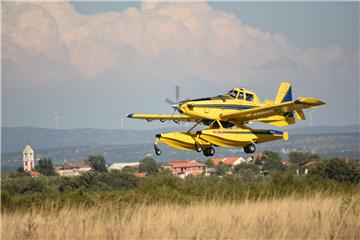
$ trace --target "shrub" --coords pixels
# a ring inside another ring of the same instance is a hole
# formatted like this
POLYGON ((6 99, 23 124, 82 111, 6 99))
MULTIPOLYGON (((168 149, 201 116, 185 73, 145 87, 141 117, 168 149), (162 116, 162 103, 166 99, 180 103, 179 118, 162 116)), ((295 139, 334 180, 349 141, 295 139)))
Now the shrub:
POLYGON ((319 159, 319 155, 308 152, 298 152, 294 151, 296 152, 292 152, 289 154, 289 158, 290 162, 299 166, 307 163, 308 161, 313 160, 317 160, 319 159))
POLYGON ((106 161, 103 156, 99 155, 90 155, 86 161, 91 167, 94 171, 99 172, 106 172, 108 171, 106 165, 106 161))
POLYGON ((48 176, 52 176, 56 175, 55 170, 54 172, 53 164, 51 158, 48 159, 44 158, 45 159, 40 159, 37 165, 36 164, 36 169, 41 175, 48 176))
POLYGON ((225 163, 220 162, 215 168, 215 174, 219 176, 223 176, 224 175, 229 171, 230 171, 230 169, 229 165, 223 164, 225 163))
POLYGON ((345 160, 341 159, 334 158, 334 159, 327 160, 323 160, 319 162, 315 165, 315 167, 310 169, 310 174, 313 175, 335 180, 335 181, 339 182, 358 183, 360 180, 360 169, 355 164, 351 163, 346 163, 345 160))
POLYGON ((153 158, 149 157, 145 157, 144 159, 140 161, 139 170, 141 172, 146 172, 150 175, 155 175, 159 173, 159 165, 153 158))

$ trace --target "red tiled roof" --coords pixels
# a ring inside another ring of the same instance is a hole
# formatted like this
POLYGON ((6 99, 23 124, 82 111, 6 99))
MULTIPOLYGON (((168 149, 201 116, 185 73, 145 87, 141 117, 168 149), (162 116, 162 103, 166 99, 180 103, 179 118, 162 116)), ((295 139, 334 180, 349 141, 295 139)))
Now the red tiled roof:
POLYGON ((213 164, 215 165, 219 165, 220 163, 221 161, 222 163, 223 158, 215 158, 213 159, 212 160, 213 164))
POLYGON ((79 162, 81 163, 69 163, 65 164, 64 168, 67 169, 82 168, 86 168, 90 167, 88 164, 84 163, 79 162))
POLYGON ((216 158, 212 159, 212 163, 213 161, 214 165, 219 165, 222 161, 222 163, 227 165, 231 165, 240 158, 238 157, 228 157, 224 158, 216 158))
POLYGON ((206 164, 198 163, 183 163, 179 164, 175 164, 171 166, 175 168, 178 167, 201 167, 206 166, 206 164))
POLYGON ((174 161, 170 162, 167 164, 168 166, 176 168, 177 167, 202 167, 207 165, 205 164, 199 163, 194 160, 183 160, 179 161, 174 161))
POLYGON ((223 162, 225 164, 232 165, 235 161, 239 160, 239 157, 227 157, 229 158, 225 158, 223 162))
POLYGON ((175 160, 177 161, 173 161, 169 162, 169 165, 176 164, 186 164, 190 162, 197 162, 194 160, 175 160))

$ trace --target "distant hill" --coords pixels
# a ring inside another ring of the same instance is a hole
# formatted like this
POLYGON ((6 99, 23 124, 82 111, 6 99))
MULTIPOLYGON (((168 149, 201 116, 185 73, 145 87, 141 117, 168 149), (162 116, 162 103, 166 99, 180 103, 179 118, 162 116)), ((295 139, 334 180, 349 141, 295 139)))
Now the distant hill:
POLYGON ((289 129, 289 133, 295 135, 302 135, 321 134, 330 134, 349 133, 359 133, 360 131, 360 125, 349 125, 347 126, 321 126, 305 127, 289 129))
MULTIPOLYGON (((159 145, 162 151, 161 157, 154 155, 153 146, 153 141, 141 144, 107 144, 99 145, 79 146, 56 148, 40 149, 33 145, 37 158, 51 158, 56 165, 63 165, 65 161, 70 162, 77 162, 85 160, 89 155, 100 154, 104 156, 108 164, 116 162, 130 162, 139 161, 150 153, 158 162, 165 162, 173 160, 194 159, 201 161, 205 161, 209 157, 204 157, 202 153, 198 153, 194 151, 182 151, 168 147, 161 142, 159 145)), ((360 158, 359 141, 359 133, 340 133, 336 134, 293 135, 287 141, 280 140, 257 145, 257 152, 261 152, 265 150, 280 152, 282 157, 286 159, 289 152, 298 151, 314 152, 320 154, 321 157, 341 157, 360 158)), ((15 152, 1 154, 1 168, 3 172, 17 169, 22 163, 22 158, 21 149, 15 152)), ((244 153, 242 148, 216 148, 216 152, 215 157, 239 156, 248 157, 249 155, 244 153)))
MULTIPOLYGON (((154 142, 154 136, 162 130, 122 130, 116 129, 112 130, 102 129, 53 129, 26 127, 2 127, 2 153, 21 151, 25 145, 29 144, 37 149, 43 149, 58 148, 78 146, 101 145, 117 144, 121 145, 126 144, 140 144, 154 142)), ((166 131, 164 128, 162 131, 166 131)), ((176 129, 177 132, 180 129, 176 129)))
MULTIPOLYGON (((62 148, 80 146, 114 145, 145 144, 153 143, 154 137, 157 133, 169 131, 180 131, 184 130, 184 127, 158 129, 152 130, 118 130, 96 129, 53 129, 26 127, 3 127, 1 133, 2 137, 1 141, 2 153, 16 152, 20 152, 26 144, 29 144, 36 149, 45 149, 62 148)), ((347 133, 359 133, 359 129, 360 125, 352 125, 350 126, 344 126, 340 127, 336 126, 323 126, 309 127, 289 129, 290 135, 334 134, 347 133)))

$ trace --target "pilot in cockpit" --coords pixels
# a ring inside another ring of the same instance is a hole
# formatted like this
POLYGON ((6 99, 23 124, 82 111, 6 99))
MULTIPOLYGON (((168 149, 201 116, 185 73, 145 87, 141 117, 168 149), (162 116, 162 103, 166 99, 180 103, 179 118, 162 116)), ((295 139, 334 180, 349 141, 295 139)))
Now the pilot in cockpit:
POLYGON ((253 101, 254 98, 252 94, 248 94, 247 92, 246 97, 246 101, 254 102, 253 101))

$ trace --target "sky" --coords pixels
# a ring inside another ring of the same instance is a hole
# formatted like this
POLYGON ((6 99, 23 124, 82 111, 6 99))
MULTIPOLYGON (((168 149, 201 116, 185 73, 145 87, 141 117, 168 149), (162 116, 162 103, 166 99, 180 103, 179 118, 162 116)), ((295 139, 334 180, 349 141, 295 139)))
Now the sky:
MULTIPOLYGON (((164 101, 164 97, 175 98, 175 86, 180 85, 182 99, 215 96, 226 92, 233 87, 245 87, 257 93, 261 100, 274 99, 280 81, 287 81, 293 84, 293 96, 317 97, 328 103, 313 111, 313 125, 346 125, 359 124, 359 3, 313 2, 190 2, 184 3, 166 2, 7 2, 2 4, 2 87, 2 126, 14 127, 27 126, 56 128, 55 111, 61 116, 60 128, 121 128, 122 124, 127 129, 144 129, 160 127, 160 123, 149 123, 138 120, 122 119, 126 113, 172 113, 172 109, 164 101)), ((303 121, 296 126, 308 126, 310 121, 303 121)))

